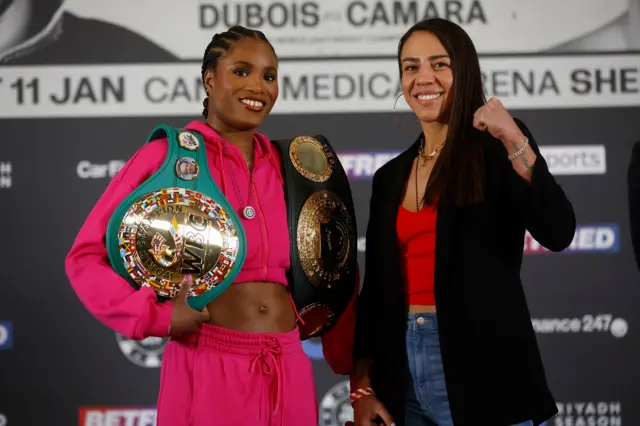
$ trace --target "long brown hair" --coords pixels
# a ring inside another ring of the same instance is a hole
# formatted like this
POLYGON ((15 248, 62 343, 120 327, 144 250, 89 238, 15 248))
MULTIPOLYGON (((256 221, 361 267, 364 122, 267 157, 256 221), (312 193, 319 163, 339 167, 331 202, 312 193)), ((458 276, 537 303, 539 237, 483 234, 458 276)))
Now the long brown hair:
POLYGON ((470 204, 484 200, 484 164, 482 144, 483 135, 473 127, 474 114, 486 101, 483 88, 478 56, 473 42, 464 30, 455 23, 439 18, 434 18, 421 21, 409 29, 400 40, 398 48, 398 62, 401 76, 402 76, 401 51, 408 38, 416 31, 426 31, 437 37, 451 58, 453 77, 453 95, 442 119, 449 124, 446 143, 432 171, 424 197, 425 204, 432 205, 437 197, 443 201, 459 205, 470 204))

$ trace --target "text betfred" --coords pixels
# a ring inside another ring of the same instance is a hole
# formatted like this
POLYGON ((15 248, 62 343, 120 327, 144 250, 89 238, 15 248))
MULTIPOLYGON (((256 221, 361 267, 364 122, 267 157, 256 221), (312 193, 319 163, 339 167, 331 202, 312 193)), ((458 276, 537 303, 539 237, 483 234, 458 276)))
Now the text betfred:
POLYGON ((80 426, 156 426, 156 420, 157 414, 156 409, 148 408, 149 409, 125 408, 105 408, 98 407, 94 408, 82 408, 80 411, 80 426))

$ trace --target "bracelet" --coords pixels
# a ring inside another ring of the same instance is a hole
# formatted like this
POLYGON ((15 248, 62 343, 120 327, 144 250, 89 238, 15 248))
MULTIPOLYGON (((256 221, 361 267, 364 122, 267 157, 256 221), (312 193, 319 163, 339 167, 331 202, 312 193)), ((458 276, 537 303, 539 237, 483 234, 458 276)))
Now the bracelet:
POLYGON ((521 148, 513 154, 508 157, 509 160, 512 161, 517 158, 523 154, 526 148, 529 144, 529 141, 527 137, 525 135, 525 141, 521 148))
POLYGON ((352 404, 357 400, 365 396, 374 396, 375 394, 370 386, 365 388, 360 388, 350 394, 349 399, 350 397, 350 403, 352 404))

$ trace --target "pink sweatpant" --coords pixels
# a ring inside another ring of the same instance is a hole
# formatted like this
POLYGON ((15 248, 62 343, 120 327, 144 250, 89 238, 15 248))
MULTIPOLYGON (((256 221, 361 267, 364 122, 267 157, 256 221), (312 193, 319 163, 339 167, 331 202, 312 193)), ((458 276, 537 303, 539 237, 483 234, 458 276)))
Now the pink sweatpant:
POLYGON ((318 426, 318 413, 316 395, 311 363, 302 348, 298 329, 284 333, 256 333, 240 332, 202 323, 198 331, 177 341, 171 339, 164 349, 158 404, 157 426, 318 426))

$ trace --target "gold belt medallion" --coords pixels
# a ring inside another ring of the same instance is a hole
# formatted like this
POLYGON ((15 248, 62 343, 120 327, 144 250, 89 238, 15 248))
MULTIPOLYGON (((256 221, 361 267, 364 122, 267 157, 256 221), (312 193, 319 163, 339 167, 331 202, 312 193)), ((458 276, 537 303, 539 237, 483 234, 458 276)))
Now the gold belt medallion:
POLYGON ((168 188, 148 194, 128 209, 124 216, 118 235, 121 255, 125 262, 128 274, 140 285, 153 288, 159 296, 171 298, 177 294, 179 286, 186 274, 192 274, 195 282, 189 294, 196 296, 212 289, 228 275, 236 261, 239 245, 239 239, 226 211, 218 203, 198 192, 182 188, 168 188))
POLYGON ((332 154, 317 139, 307 136, 299 136, 291 142, 289 153, 292 163, 296 170, 303 176, 313 182, 319 183, 324 182, 330 178, 332 174, 335 160, 332 154))
POLYGON ((350 216, 343 202, 331 192, 324 190, 313 193, 304 204, 299 219, 297 233, 297 243, 302 267, 308 280, 315 286, 331 289, 332 284, 340 279, 352 253, 351 241, 353 237, 354 230, 350 216))

